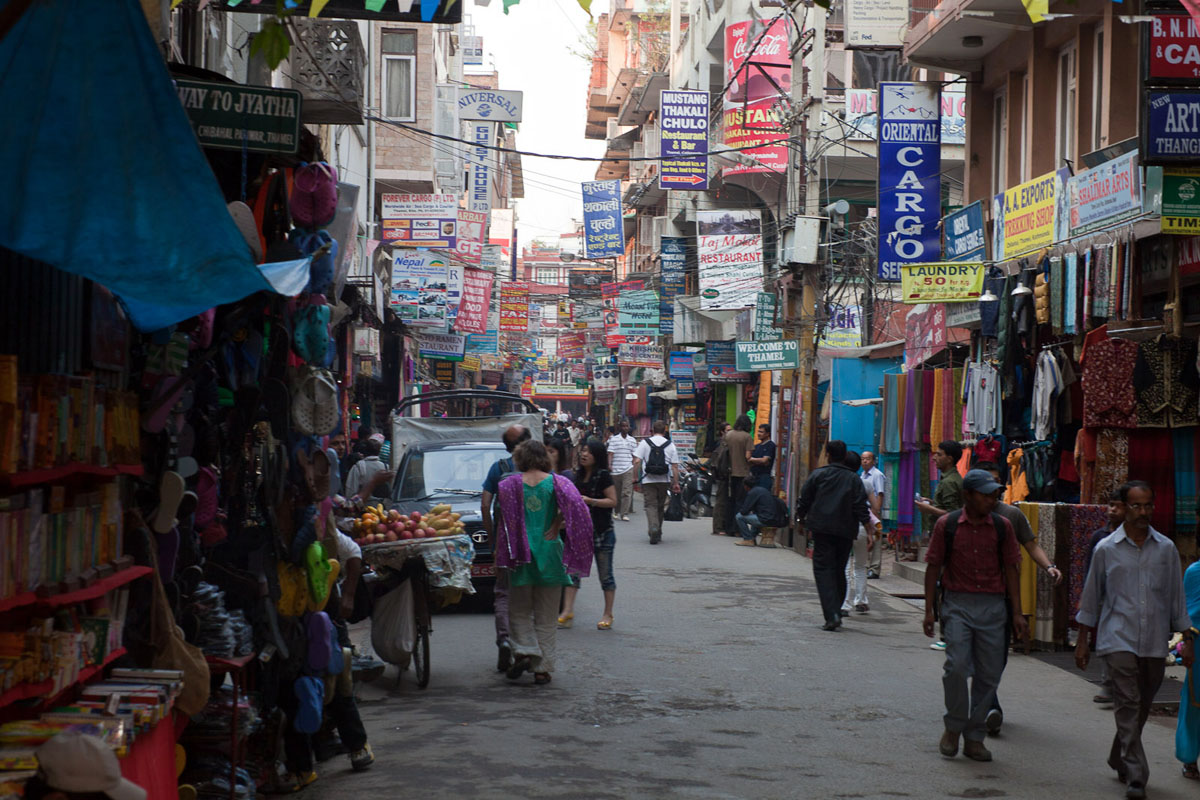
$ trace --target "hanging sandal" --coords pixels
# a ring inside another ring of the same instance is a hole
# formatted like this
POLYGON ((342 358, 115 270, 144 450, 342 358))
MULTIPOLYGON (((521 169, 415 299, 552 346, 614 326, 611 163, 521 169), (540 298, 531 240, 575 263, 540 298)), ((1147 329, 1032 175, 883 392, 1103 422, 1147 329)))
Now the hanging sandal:
POLYGON ((614 621, 613 619, 603 620, 603 619, 597 623, 597 630, 611 630, 614 621))
POLYGON ((559 628, 567 629, 571 628, 573 624, 574 615, 572 612, 567 614, 562 614, 557 617, 557 624, 559 628))

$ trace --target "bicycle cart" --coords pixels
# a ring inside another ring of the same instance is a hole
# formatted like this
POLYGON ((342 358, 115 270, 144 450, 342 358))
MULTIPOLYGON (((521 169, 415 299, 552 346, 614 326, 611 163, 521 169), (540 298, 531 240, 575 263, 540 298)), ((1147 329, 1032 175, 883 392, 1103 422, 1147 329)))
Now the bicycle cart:
POLYGON ((470 535, 459 534, 434 538, 414 539, 363 545, 362 560, 377 572, 371 589, 376 598, 372 615, 372 645, 380 659, 399 667, 401 673, 412 663, 418 687, 427 688, 430 678, 430 635, 433 629, 431 613, 445 593, 475 593, 469 577, 474 550, 470 535))

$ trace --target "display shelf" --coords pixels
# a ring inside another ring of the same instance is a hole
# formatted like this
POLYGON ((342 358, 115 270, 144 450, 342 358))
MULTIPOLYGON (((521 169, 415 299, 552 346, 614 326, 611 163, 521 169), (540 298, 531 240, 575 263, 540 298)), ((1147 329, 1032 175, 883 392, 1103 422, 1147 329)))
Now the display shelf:
POLYGON ((216 667, 217 671, 224 672, 239 670, 243 668, 257 656, 252 653, 248 655, 229 658, 208 655, 204 656, 206 661, 210 668, 216 667))
POLYGON ((77 462, 71 462, 61 466, 0 475, 0 483, 12 488, 29 486, 57 481, 77 476, 114 477, 121 475, 141 476, 144 468, 140 465, 116 465, 107 467, 77 462))
POLYGON ((90 585, 73 591, 54 595, 40 596, 33 592, 25 592, 0 600, 0 612, 26 606, 59 607, 98 598, 112 590, 149 574, 153 568, 142 566, 133 566, 120 571, 108 577, 98 580, 90 585))
POLYGON ((47 695, 53 691, 54 683, 52 679, 36 683, 26 683, 15 686, 0 695, 0 708, 4 707, 23 700, 44 696, 46 697, 39 705, 43 707, 50 706, 72 688, 88 681, 111 663, 125 654, 127 649, 121 647, 109 653, 101 663, 86 667, 80 671, 74 682, 63 688, 52 696, 47 695))

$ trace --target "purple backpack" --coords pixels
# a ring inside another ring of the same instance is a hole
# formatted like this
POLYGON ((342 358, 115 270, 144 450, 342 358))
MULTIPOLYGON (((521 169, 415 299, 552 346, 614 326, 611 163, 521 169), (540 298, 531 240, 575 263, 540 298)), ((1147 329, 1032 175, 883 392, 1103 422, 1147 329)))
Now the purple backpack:
POLYGON ((317 162, 303 165, 295 171, 290 206, 292 219, 298 226, 311 229, 321 228, 332 222, 336 214, 338 193, 337 186, 337 170, 324 162, 317 162))

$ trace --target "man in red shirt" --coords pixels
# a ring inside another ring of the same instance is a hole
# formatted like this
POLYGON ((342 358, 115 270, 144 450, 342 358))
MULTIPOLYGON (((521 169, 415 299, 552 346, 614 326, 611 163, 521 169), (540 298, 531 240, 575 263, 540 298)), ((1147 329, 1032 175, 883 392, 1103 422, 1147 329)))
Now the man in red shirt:
POLYGON ((946 645, 943 681, 946 712, 944 717, 945 729, 939 745, 940 753, 951 758, 958 752, 960 734, 964 739, 963 754, 976 761, 991 761, 992 756, 983 744, 986 734, 985 720, 1000 682, 1005 663, 1007 613, 1005 603, 1011 602, 1014 634, 1020 639, 1027 637, 1027 624, 1020 607, 1019 579, 1020 551, 1011 523, 993 512, 1002 486, 987 472, 971 469, 963 479, 963 508, 938 518, 926 556, 924 633, 933 638, 936 626, 935 604, 939 579, 944 591, 941 607, 946 645))

